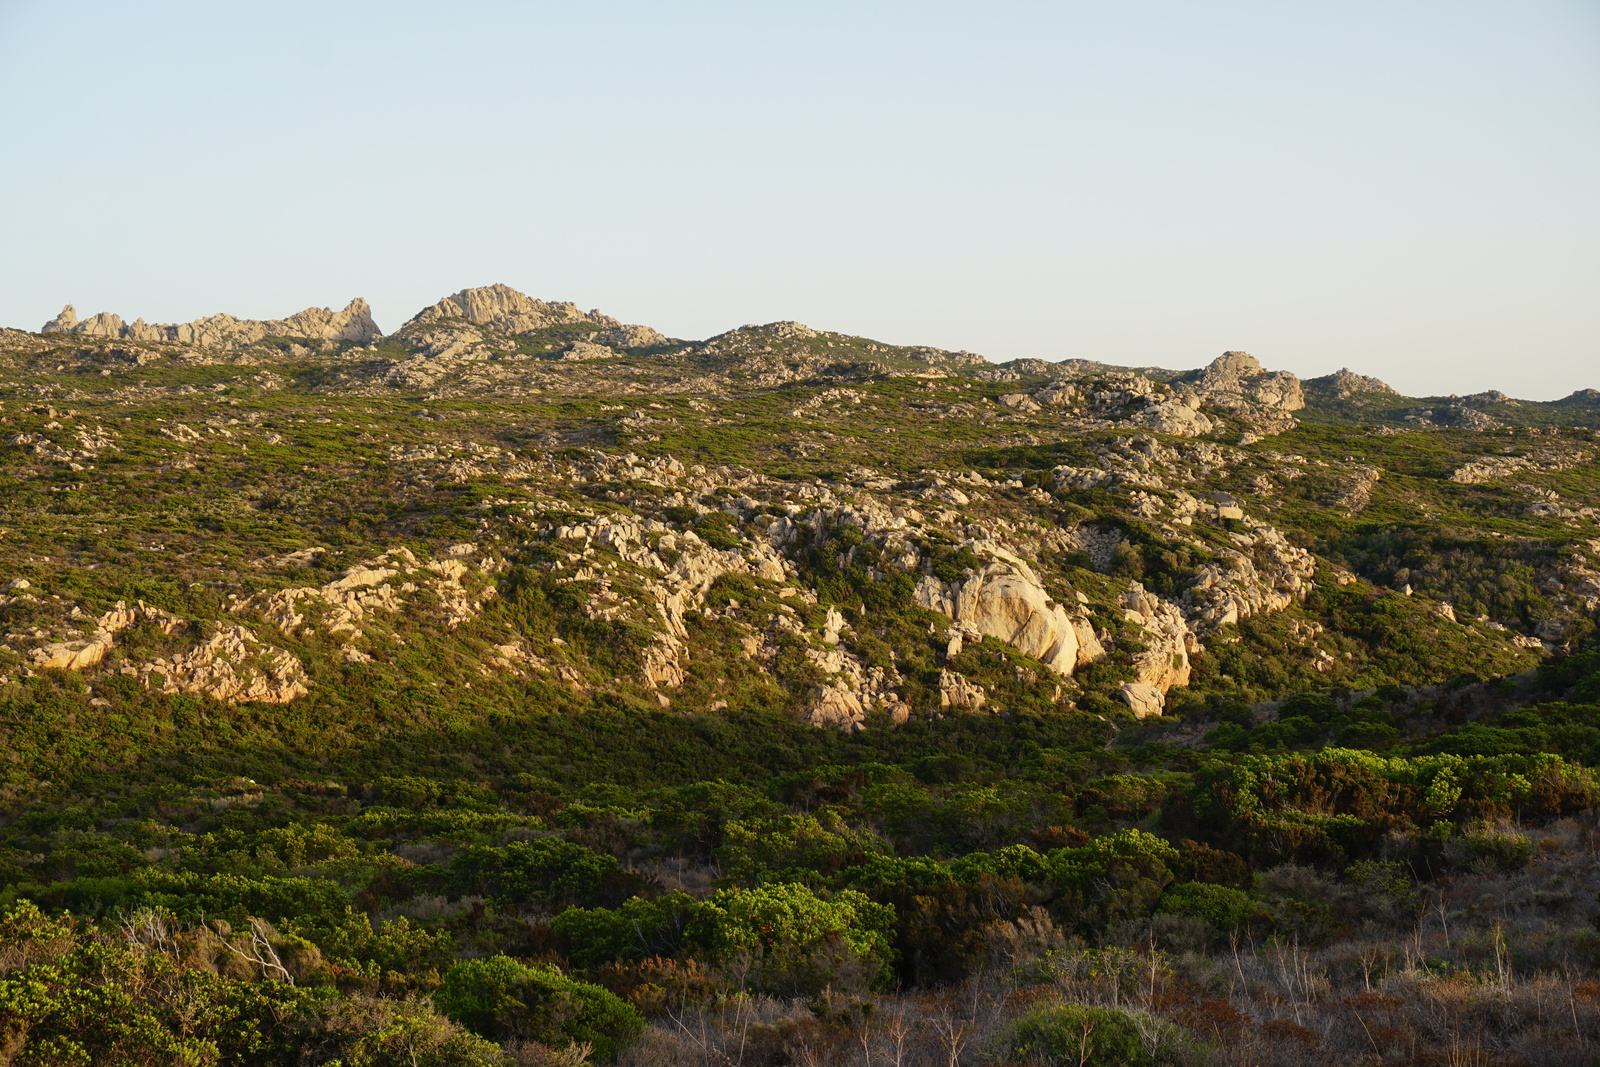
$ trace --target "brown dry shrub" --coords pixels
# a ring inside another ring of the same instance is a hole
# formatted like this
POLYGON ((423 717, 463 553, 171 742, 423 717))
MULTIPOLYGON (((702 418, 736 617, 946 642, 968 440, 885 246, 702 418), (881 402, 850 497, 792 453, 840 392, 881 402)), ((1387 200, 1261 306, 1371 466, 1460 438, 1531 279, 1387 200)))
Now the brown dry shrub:
POLYGON ((636 962, 619 962, 605 965, 595 972, 595 980, 601 985, 627 1000, 647 1016, 658 1015, 670 1008, 681 1008, 684 1004, 703 1001, 719 989, 719 981, 705 964, 697 960, 656 957, 636 962))
POLYGON ((1316 1032, 1305 1026, 1288 1020, 1274 1019, 1261 1024, 1260 1031, 1263 1037, 1272 1041, 1294 1043, 1308 1048, 1316 1046, 1321 1041, 1316 1032))

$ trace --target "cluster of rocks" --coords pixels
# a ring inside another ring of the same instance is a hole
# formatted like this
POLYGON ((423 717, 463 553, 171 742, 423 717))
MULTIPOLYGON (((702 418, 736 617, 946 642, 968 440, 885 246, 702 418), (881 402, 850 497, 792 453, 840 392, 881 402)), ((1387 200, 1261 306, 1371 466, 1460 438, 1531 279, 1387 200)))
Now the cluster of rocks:
MULTIPOLYGON (((473 569, 466 561, 477 552, 476 545, 464 544, 451 547, 442 558, 421 562, 409 549, 399 548, 354 565, 324 585, 260 593, 233 604, 229 610, 236 620, 209 620, 203 625, 149 605, 118 602, 113 609, 91 619, 74 607, 61 622, 68 632, 39 629, 8 634, 11 648, 25 650, 32 669, 85 671, 106 666, 162 692, 201 695, 227 702, 287 703, 308 693, 311 682, 301 661, 291 652, 258 635, 262 626, 277 630, 287 642, 325 635, 337 638, 343 658, 354 663, 373 658, 360 645, 369 639, 388 640, 396 617, 416 617, 418 597, 425 593, 445 630, 475 618, 484 600, 494 595, 492 579, 500 565, 493 560, 473 569), (120 640, 127 631, 143 624, 169 640, 167 654, 146 658, 122 650, 120 640)), ((315 549, 257 563, 266 568, 307 565, 323 550, 315 549)), ((16 580, 0 603, 1 608, 24 596, 38 603, 26 580, 16 580)))
POLYGON ((1338 399, 1347 399, 1368 394, 1375 394, 1387 396, 1399 396, 1398 392, 1378 378, 1360 375, 1347 368, 1342 368, 1332 374, 1307 380, 1305 385, 1314 388, 1320 387, 1328 389, 1338 399))
MULTIPOLYGON (((73 471, 91 470, 93 461, 108 451, 114 450, 117 433, 96 424, 78 426, 72 430, 73 441, 52 438, 43 433, 20 432, 8 435, 4 440, 8 444, 24 448, 43 461, 60 464, 73 471)), ((65 431, 65 427, 53 420, 45 425, 46 430, 65 431)))
POLYGON ((1108 371, 1095 363, 1091 373, 1071 379, 1059 376, 1059 365, 1051 366, 1058 376, 1034 391, 1002 394, 998 403, 1023 416, 1056 409, 1070 426, 1084 430, 1134 426, 1167 435, 1193 438, 1215 433, 1226 415, 1242 420, 1254 437, 1283 432, 1297 424, 1291 413, 1306 406, 1300 381, 1291 373, 1265 371, 1254 358, 1243 352, 1226 352, 1202 370, 1160 379, 1135 371, 1108 371))
POLYGON ((1456 484, 1472 485, 1485 484, 1529 471, 1554 472, 1568 470, 1588 460, 1591 452, 1581 449, 1542 451, 1527 455, 1495 455, 1472 461, 1454 470, 1448 479, 1456 484))
POLYGON ((1245 352, 1228 351, 1201 370, 1180 377, 1179 381, 1193 381, 1201 393, 1220 406, 1238 406, 1240 401, 1285 413, 1301 410, 1305 405, 1304 392, 1299 379, 1289 372, 1270 372, 1264 369, 1256 359, 1245 352))
MULTIPOLYGON (((72 635, 28 634, 36 642, 27 654, 34 670, 86 671, 109 665, 116 673, 135 678, 149 688, 169 693, 184 693, 230 702, 286 703, 308 693, 309 680, 301 662, 289 652, 262 642, 250 628, 235 624, 218 624, 209 636, 195 636, 202 629, 171 613, 139 602, 131 606, 119 600, 112 609, 92 619, 92 629, 72 635), (178 647, 169 655, 144 659, 132 656, 118 647, 125 632, 143 623, 178 647), (115 652, 116 663, 107 664, 115 652)), ((74 608, 67 621, 82 616, 81 609, 74 608)), ((25 635, 7 634, 13 641, 25 635)))
POLYGON ((475 554, 478 546, 465 543, 450 547, 443 558, 422 562, 408 548, 397 548, 357 564, 321 587, 297 587, 255 594, 232 607, 233 614, 260 617, 287 635, 320 633, 341 638, 344 657, 355 662, 371 658, 356 643, 368 635, 373 620, 393 616, 408 608, 415 594, 425 589, 436 603, 442 625, 450 630, 478 615, 484 600, 494 595, 494 587, 487 579, 498 570, 494 561, 474 570, 463 561, 475 554), (307 629, 308 607, 313 607, 317 623, 307 629))
POLYGON ((405 325, 414 327, 424 326, 444 320, 457 319, 480 326, 492 326, 507 334, 523 333, 561 324, 588 323, 605 327, 621 326, 616 320, 597 311, 583 313, 571 302, 547 302, 529 297, 503 284, 464 289, 442 299, 419 312, 405 325))
POLYGON ((1402 415, 1403 421, 1419 428, 1439 427, 1480 431, 1498 428, 1504 425, 1501 421, 1485 413, 1461 404, 1445 404, 1433 408, 1409 410, 1402 415))
POLYGON ((72 305, 65 306, 59 315, 41 327, 41 333, 60 333, 86 337, 147 342, 167 342, 206 348, 238 348, 254 344, 268 337, 296 337, 367 344, 382 336, 365 299, 357 298, 340 311, 323 308, 310 308, 282 320, 256 320, 240 319, 228 314, 218 314, 183 324, 146 324, 142 318, 126 324, 117 314, 102 312, 80 322, 72 305))
MULTIPOLYGON (((879 547, 875 572, 916 576, 913 603, 950 619, 945 656, 954 659, 968 643, 990 637, 1035 659, 1063 679, 1108 655, 1108 635, 1096 628, 1081 592, 1063 603, 1052 597, 1024 547, 1030 532, 1000 523, 971 529, 959 548, 980 561, 956 580, 932 575, 919 539, 935 531, 949 532, 957 514, 894 503, 891 489, 928 504, 970 509, 983 493, 1021 489, 1021 482, 989 480, 973 472, 929 472, 921 482, 897 483, 864 468, 851 472, 848 482, 873 492, 846 504, 824 485, 783 485, 736 467, 711 471, 671 463, 649 468, 633 457, 596 456, 596 463, 578 463, 568 475, 576 481, 634 479, 695 492, 656 499, 688 506, 708 491, 725 494, 723 507, 763 533, 733 549, 711 549, 690 531, 675 531, 660 523, 599 519, 580 525, 551 527, 546 534, 561 545, 584 545, 566 559, 575 581, 595 578, 585 561, 600 547, 647 573, 640 601, 654 601, 662 630, 646 659, 646 683, 665 691, 680 684, 687 615, 698 609, 712 582, 725 573, 747 574, 774 583, 796 581, 796 559, 831 531, 854 527, 862 540, 879 547), (788 515, 771 515, 774 492, 789 498, 788 515), (679 556, 670 567, 660 556, 670 552, 679 556)), ((1228 536, 1235 548, 1200 568, 1192 585, 1176 600, 1164 600, 1136 584, 1123 600, 1124 621, 1139 629, 1135 688, 1123 690, 1123 699, 1141 715, 1160 711, 1167 691, 1188 682, 1188 657, 1202 648, 1203 635, 1256 615, 1285 610, 1308 592, 1315 560, 1271 526, 1249 519, 1239 499, 1220 492, 1202 500, 1181 489, 1165 489, 1167 480, 1225 468, 1227 458, 1217 446, 1199 441, 1181 453, 1147 437, 1106 452, 1107 475, 1136 477, 1165 491, 1148 497, 1174 536, 1196 520, 1239 524, 1228 536)), ((867 669, 836 644, 843 618, 831 613, 819 632, 782 610, 747 641, 746 654, 769 662, 784 639, 797 638, 812 646, 808 654, 829 679, 816 693, 811 718, 817 723, 856 729, 876 709, 897 718, 906 712, 892 672, 867 669)), ((1088 522, 1038 541, 1036 551, 1080 549, 1103 568, 1121 540, 1114 528, 1088 522)), ((952 708, 993 707, 978 685, 946 668, 941 705, 952 708)), ((745 619, 747 611, 730 607, 728 618, 745 619)), ((642 622, 649 613, 635 610, 627 617, 642 622)))

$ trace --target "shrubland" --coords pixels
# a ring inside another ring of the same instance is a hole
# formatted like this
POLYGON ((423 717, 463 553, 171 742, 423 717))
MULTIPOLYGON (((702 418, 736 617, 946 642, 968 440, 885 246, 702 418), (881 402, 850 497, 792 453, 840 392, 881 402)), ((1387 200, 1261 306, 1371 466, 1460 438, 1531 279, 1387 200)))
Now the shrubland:
POLYGON ((1595 933, 1600 741, 1600 496, 1587 398, 1540 406, 1493 397, 1414 401, 1336 377, 1303 385, 1228 355, 1200 373, 982 360, 770 323, 691 343, 537 301, 489 317, 466 298, 372 342, 270 336, 232 349, 59 333, 0 337, 0 1063, 385 1064, 1588 1063, 1600 1034, 1600 934, 1595 933))

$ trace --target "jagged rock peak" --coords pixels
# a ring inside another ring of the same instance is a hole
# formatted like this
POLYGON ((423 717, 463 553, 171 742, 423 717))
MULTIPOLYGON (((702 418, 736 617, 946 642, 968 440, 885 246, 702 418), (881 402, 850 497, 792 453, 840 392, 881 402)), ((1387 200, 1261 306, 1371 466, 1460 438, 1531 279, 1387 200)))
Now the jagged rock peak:
POLYGON ((1287 371, 1266 371, 1254 357, 1242 351, 1227 351, 1202 370, 1185 375, 1182 380, 1193 381, 1202 392, 1241 394, 1267 406, 1286 412, 1300 410, 1305 406, 1301 380, 1287 371))
POLYGON ((1240 391, 1241 384, 1266 372, 1259 362, 1248 353, 1240 351, 1226 351, 1202 370, 1200 382, 1204 388, 1240 391))
POLYGON ((43 325, 40 332, 140 341, 171 342, 221 348, 243 347, 269 336, 302 337, 319 340, 347 340, 365 344, 383 335, 365 298, 355 298, 340 312, 325 308, 309 308, 282 320, 248 320, 225 314, 219 314, 182 324, 147 324, 141 319, 126 324, 117 314, 102 312, 80 322, 72 305, 66 305, 58 316, 43 325))
POLYGON ((1386 383, 1374 377, 1359 375, 1347 368, 1343 368, 1331 374, 1309 381, 1313 384, 1329 386, 1341 398, 1360 393, 1377 393, 1389 395, 1399 395, 1397 391, 1386 383))
POLYGON ((418 313, 407 325, 425 325, 446 319, 462 319, 473 324, 493 326, 508 333, 521 333, 561 324, 585 322, 608 328, 621 328, 621 322, 596 310, 584 313, 572 302, 547 302, 532 298, 506 285, 498 283, 491 286, 465 289, 446 297, 418 313))

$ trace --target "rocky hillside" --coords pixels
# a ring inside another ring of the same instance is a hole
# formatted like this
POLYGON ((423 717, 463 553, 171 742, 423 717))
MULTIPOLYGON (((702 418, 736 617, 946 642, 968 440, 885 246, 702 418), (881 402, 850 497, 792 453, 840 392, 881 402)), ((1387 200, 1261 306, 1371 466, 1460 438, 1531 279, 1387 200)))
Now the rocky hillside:
POLYGON ((697 343, 499 286, 455 292, 382 337, 363 302, 264 323, 216 316, 183 326, 126 325, 105 313, 78 323, 70 307, 36 334, 8 331, 0 341, 7 494, 0 688, 72 671, 93 705, 114 707, 129 688, 227 703, 355 700, 367 685, 406 686, 417 649, 428 647, 430 685, 453 702, 473 685, 506 693, 559 692, 563 704, 620 700, 696 713, 758 703, 834 728, 888 727, 917 716, 1055 709, 1146 717, 1219 696, 1262 705, 1304 689, 1356 690, 1517 675, 1582 635, 1600 598, 1600 487, 1588 399, 1534 405, 1498 395, 1418 401, 1348 371, 1307 383, 1232 351, 1189 373, 1026 360, 996 366, 970 353, 890 345, 785 322, 739 328, 697 343))
POLYGON ((0 330, 0 1062, 434 1065, 884 1064, 1578 1064, 1599 1030, 1600 654, 1600 393, 1535 404, 1500 395, 1413 399, 1348 370, 1307 382, 1230 351, 1191 371, 984 358, 770 322, 693 342, 499 286, 452 293, 384 336, 361 301, 266 322, 220 316, 165 327, 65 311, 39 332, 0 330))

